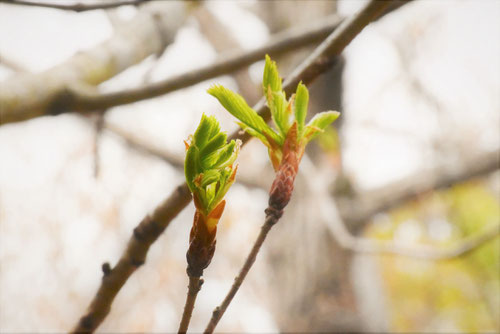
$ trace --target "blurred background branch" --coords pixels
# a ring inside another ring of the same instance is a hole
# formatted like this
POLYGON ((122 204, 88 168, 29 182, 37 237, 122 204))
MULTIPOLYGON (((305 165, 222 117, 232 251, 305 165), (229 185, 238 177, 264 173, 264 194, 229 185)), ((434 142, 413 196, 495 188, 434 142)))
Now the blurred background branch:
POLYGON ((0 3, 15 5, 27 6, 36 7, 57 9, 78 12, 83 12, 92 10, 107 9, 116 8, 122 6, 128 6, 126 5, 137 6, 149 2, 159 0, 124 0, 102 1, 98 3, 92 4, 77 3, 71 4, 65 4, 60 1, 58 2, 45 2, 22 0, 0 0, 0 3))
MULTIPOLYGON (((107 80, 142 60, 150 55, 161 51, 174 40, 177 31, 183 24, 188 14, 188 7, 182 2, 157 2, 142 7, 136 17, 122 26, 111 38, 97 46, 84 52, 80 52, 61 64, 41 73, 19 75, 1 83, 0 90, 0 125, 15 121, 19 121, 49 114, 57 114, 60 109, 65 109, 71 106, 72 95, 72 89, 83 91, 92 91, 95 85, 107 80)), ((103 106, 101 110, 107 108, 103 106)))
MULTIPOLYGON (((278 54, 317 42, 326 36, 342 21, 335 16, 313 25, 306 29, 296 28, 278 35, 266 45, 249 51, 240 51, 222 58, 215 63, 192 71, 140 87, 109 93, 99 93, 79 84, 75 86, 75 81, 79 82, 80 78, 72 78, 71 82, 61 80, 56 82, 52 79, 47 86, 47 78, 60 77, 59 72, 71 72, 81 62, 91 62, 96 68, 86 68, 82 75, 88 75, 87 71, 92 73, 100 68, 104 69, 111 65, 92 60, 82 59, 86 54, 77 55, 74 59, 42 74, 26 78, 14 78, 3 84, 0 93, 0 99, 1 107, 0 112, 1 120, 0 124, 24 120, 44 115, 60 113, 75 110, 84 111, 99 110, 147 99, 190 86, 205 80, 228 73, 262 59, 265 54, 278 54)), ((135 61, 164 48, 157 45, 151 46, 156 41, 150 37, 155 35, 157 31, 147 31, 135 30, 134 34, 141 33, 141 37, 133 39, 138 41, 144 38, 148 40, 147 46, 154 47, 149 50, 142 44, 130 48, 141 55, 135 61)), ((106 73, 106 77, 88 78, 81 78, 87 80, 89 84, 95 84, 111 77, 106 73)), ((131 31, 139 22, 141 17, 127 24, 131 31)), ((148 24, 140 29, 155 29, 150 19, 148 24)), ((110 61, 115 57, 126 57, 122 53, 113 56, 111 52, 110 61)), ((101 51, 106 46, 100 46, 93 52, 101 51)), ((170 15, 177 16, 172 12, 167 12, 166 17, 170 15)), ((119 35, 130 33, 125 31, 119 35)), ((90 50, 88 55, 92 57, 90 50)))
POLYGON ((500 150, 480 155, 476 157, 469 157, 465 164, 457 166, 451 166, 445 165, 429 170, 420 171, 406 178, 370 191, 366 191, 357 198, 352 199, 340 197, 338 200, 340 208, 340 213, 343 219, 351 231, 359 231, 374 216, 378 213, 388 211, 393 208, 397 207, 427 192, 449 187, 455 184, 492 173, 500 168, 500 150))

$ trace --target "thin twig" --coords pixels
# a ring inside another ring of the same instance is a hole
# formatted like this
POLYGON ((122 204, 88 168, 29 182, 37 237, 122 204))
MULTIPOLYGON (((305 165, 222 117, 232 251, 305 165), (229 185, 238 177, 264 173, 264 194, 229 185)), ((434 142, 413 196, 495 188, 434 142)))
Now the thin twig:
MULTIPOLYGON (((364 27, 381 14, 390 3, 372 0, 358 13, 351 18, 345 21, 312 53, 310 57, 303 62, 293 73, 290 79, 285 82, 286 88, 295 87, 298 82, 293 80, 299 73, 304 76, 311 71, 311 65, 316 63, 319 68, 325 67, 328 68, 331 64, 330 56, 334 55, 338 55, 343 49, 364 27)), ((243 266, 226 296, 220 306, 216 307, 208 324, 204 332, 206 334, 212 333, 243 282, 255 260, 258 253, 266 237, 273 225, 278 221, 282 214, 282 210, 278 211, 271 205, 266 211, 266 220, 256 241, 243 266), (277 212, 277 215, 272 213, 277 212)))
POLYGON ((205 333, 212 333, 214 330, 217 324, 229 305, 242 284, 250 269, 255 261, 260 249, 273 225, 276 224, 279 219, 273 215, 266 215, 266 219, 252 248, 246 259, 244 264, 230 289, 220 306, 216 307, 208 324, 204 332, 205 333))
POLYGON ((188 291, 187 295, 184 309, 181 321, 178 332, 180 334, 185 334, 187 331, 198 292, 199 292, 204 281, 200 277, 192 276, 188 275, 189 279, 188 291))
POLYGON ((447 188, 453 185, 467 180, 486 175, 500 169, 500 150, 496 150, 491 152, 472 157, 470 158, 470 162, 465 164, 465 166, 457 170, 457 166, 449 167, 440 167, 425 171, 421 171, 403 179, 384 186, 365 194, 362 198, 344 203, 339 202, 340 214, 349 227, 351 231, 355 231, 360 230, 369 219, 378 213, 387 211, 413 199, 430 190, 447 188), (351 210, 353 206, 357 210, 351 210))
POLYGON ((94 148, 93 146, 94 152, 94 178, 98 178, 100 169, 100 156, 99 145, 102 134, 104 123, 106 110, 102 111, 96 115, 94 131, 94 148))
MULTIPOLYGON (((167 199, 160 203, 152 214, 145 217, 135 229, 127 248, 121 257, 117 265, 103 279, 97 293, 89 307, 87 313, 80 320, 74 332, 93 332, 109 312, 113 301, 119 291, 133 272, 144 263, 149 248, 152 244, 163 232, 169 224, 190 202, 191 196, 186 183, 182 183, 167 199)), ((346 21, 343 25, 341 33, 334 33, 334 38, 329 37, 326 41, 330 47, 325 48, 323 43, 320 47, 322 52, 315 52, 317 59, 308 58, 303 64, 307 63, 307 66, 301 65, 299 71, 295 71, 284 84, 284 89, 288 95, 296 88, 297 82, 302 80, 306 85, 310 83, 319 75, 328 69, 334 62, 335 58, 366 24, 377 16, 378 12, 385 8, 386 2, 372 2, 369 11, 363 10, 364 15, 358 15, 353 19, 346 21)), ((270 118, 269 109, 265 106, 264 99, 261 99, 254 108, 267 122, 270 118)), ((231 139, 238 138, 244 144, 251 138, 246 134, 241 134, 239 130, 232 134, 231 139)))
POLYGON ((99 3, 91 4, 76 3, 74 4, 62 4, 59 2, 42 2, 23 0, 0 0, 0 3, 15 5, 19 5, 37 7, 48 8, 78 12, 91 11, 89 10, 107 9, 130 5, 135 6, 142 4, 149 1, 158 1, 156 0, 119 0, 99 3))

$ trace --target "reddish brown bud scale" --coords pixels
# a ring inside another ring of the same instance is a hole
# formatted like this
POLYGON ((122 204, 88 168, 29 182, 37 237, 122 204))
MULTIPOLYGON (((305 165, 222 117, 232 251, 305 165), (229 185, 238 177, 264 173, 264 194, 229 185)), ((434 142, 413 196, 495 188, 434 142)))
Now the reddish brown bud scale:
POLYGON ((299 161, 297 160, 297 156, 295 152, 291 152, 285 156, 276 175, 276 177, 272 185, 270 192, 269 205, 274 208, 278 210, 282 210, 288 203, 291 197, 293 191, 294 185, 294 181, 297 174, 299 161))
POLYGON ((301 159, 303 150, 297 142, 297 123, 295 122, 291 127, 287 135, 283 148, 283 157, 270 191, 269 206, 280 212, 288 203, 292 194, 294 186, 294 181, 298 171, 298 167, 301 159))
POLYGON ((188 266, 187 271, 189 276, 193 276, 198 277, 202 276, 203 271, 210 263, 214 253, 216 244, 215 235, 216 237, 216 227, 211 231, 208 230, 206 222, 206 218, 200 211, 196 210, 193 225, 190 234, 190 241, 189 248, 186 255, 188 266))

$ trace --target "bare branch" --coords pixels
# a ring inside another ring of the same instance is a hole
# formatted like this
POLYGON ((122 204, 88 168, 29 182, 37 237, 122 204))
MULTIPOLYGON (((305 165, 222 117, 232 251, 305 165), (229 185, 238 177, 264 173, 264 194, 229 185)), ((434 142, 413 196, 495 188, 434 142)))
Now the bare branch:
POLYGON ((265 222, 262 226, 259 234, 239 273, 235 278, 234 282, 221 304, 222 305, 216 307, 208 324, 204 332, 205 334, 213 333, 216 326, 239 289, 256 259, 257 256, 265 240, 273 225, 280 219, 275 216, 266 214, 265 222))
POLYGON ((134 230, 133 236, 130 239, 126 249, 117 264, 106 273, 101 280, 101 284, 86 314, 82 317, 73 331, 73 333, 89 333, 93 332, 105 318, 110 311, 112 302, 120 290, 133 272, 145 262, 146 256, 150 247, 156 240, 169 224, 188 204, 191 198, 189 190, 186 184, 182 184, 166 199, 161 203, 151 215, 146 216, 134 230))
POLYGON ((398 255, 427 260, 446 260, 465 255, 469 253, 500 234, 500 225, 495 223, 490 223, 477 233, 471 236, 467 237, 450 247, 442 248, 438 248, 434 246, 423 245, 415 246, 405 246, 397 244, 393 242, 382 242, 368 238, 356 237, 350 234, 337 211, 336 202, 327 194, 323 198, 326 203, 321 204, 321 212, 329 230, 334 238, 339 244, 342 247, 358 253, 363 253, 375 255, 398 255))
POLYGON ((0 0, 0 3, 15 5, 29 6, 36 7, 57 9, 77 12, 81 12, 93 10, 114 8, 128 5, 137 6, 145 3, 151 1, 159 1, 157 0, 118 0, 99 3, 91 4, 76 3, 72 4, 63 4, 59 1, 60 2, 42 2, 23 0, 0 0))
POLYGON ((500 168, 500 150, 496 150, 473 158, 462 167, 457 170, 457 166, 453 166, 453 169, 440 167, 427 171, 421 171, 414 175, 372 191, 364 195, 360 199, 350 200, 346 202, 339 202, 339 207, 341 215, 351 230, 358 230, 363 227, 366 222, 377 213, 387 211, 413 199, 419 195, 428 191, 450 187, 451 185, 488 174, 500 168))
POLYGON ((134 19, 128 21, 109 39, 93 48, 76 54, 63 63, 41 73, 26 74, 18 75, 0 83, 0 124, 24 120, 44 115, 56 114, 67 105, 71 105, 72 90, 82 91, 86 94, 95 94, 95 85, 107 80, 149 56, 164 50, 166 46, 172 42, 178 29, 182 26, 188 13, 188 6, 183 2, 170 2, 160 3, 149 4, 157 6, 143 6, 134 19))
MULTIPOLYGON (((500 225, 494 222, 490 223, 474 235, 465 238, 446 248, 439 248, 435 246, 422 245, 414 246, 406 246, 390 242, 384 242, 370 238, 358 237, 352 235, 347 228, 339 212, 337 203, 329 192, 327 184, 323 181, 326 177, 322 177, 321 173, 309 159, 305 155, 303 163, 301 177, 305 178, 308 175, 317 175, 317 179, 302 183, 306 185, 310 197, 315 199, 315 203, 319 208, 318 212, 336 242, 343 248, 359 253, 364 253, 374 255, 397 255, 426 260, 446 260, 465 255, 476 249, 485 243, 493 239, 500 234, 500 225)), ((461 182, 470 178, 490 173, 493 170, 482 168, 482 174, 476 169, 471 166, 468 172, 462 172, 460 177, 451 178, 444 175, 442 182, 435 182, 436 186, 444 184, 451 185, 449 182, 461 182)), ((406 194, 400 194, 401 198, 396 202, 400 204, 409 199, 406 194)), ((494 171, 500 167, 497 162, 494 171)))
MULTIPOLYGON (((262 47, 249 51, 240 51, 222 58, 215 63, 174 77, 139 87, 110 93, 100 93, 60 80, 53 84, 54 78, 64 77, 60 73, 63 69, 65 73, 79 63, 93 64, 97 62, 96 68, 89 69, 89 71, 98 71, 103 65, 94 57, 90 59, 84 55, 85 59, 74 59, 45 73, 28 79, 16 78, 1 84, 0 95, 0 125, 12 122, 16 122, 45 115, 53 115, 74 110, 83 111, 92 111, 101 110, 116 106, 135 102, 166 94, 173 91, 190 86, 208 79, 232 72, 242 67, 263 59, 265 54, 277 55, 303 46, 318 42, 330 34, 341 21, 336 15, 307 28, 295 28, 276 35, 269 43, 262 47), (26 87, 30 87, 29 96, 26 96, 26 87), (51 83, 47 88, 47 82, 51 83)), ((158 51, 157 45, 153 50, 149 42, 137 49, 144 53, 143 57, 158 51)), ((100 46, 93 51, 101 53, 100 49, 112 47, 111 41, 100 46)), ((90 84, 96 84, 110 78, 109 74, 94 81, 90 84)), ((129 27, 134 30, 139 26, 146 29, 136 22, 129 27)), ((141 38, 136 38, 142 42, 144 36, 141 32, 141 38)), ((150 31, 150 36, 155 36, 156 32, 150 31)), ((130 32, 133 36, 138 32, 130 32)), ((152 26, 150 21, 147 25, 152 26)), ((117 57, 122 55, 113 55, 117 57)))
MULTIPOLYGON (((129 277, 138 267, 144 263, 149 248, 163 232, 174 218, 190 203, 191 196, 187 186, 184 182, 170 196, 160 203, 151 215, 147 215, 134 230, 134 233, 130 239, 127 247, 116 266, 110 270, 103 279, 99 288, 85 315, 80 320, 73 332, 93 332, 110 311, 112 302, 129 277)), ((313 53, 284 83, 284 90, 289 94, 294 90, 298 82, 302 80, 305 84, 309 84, 319 75, 325 71, 333 64, 334 60, 357 34, 385 8, 388 2, 372 1, 364 10, 350 19, 343 22, 313 53)), ((264 99, 261 99, 254 108, 267 122, 270 118, 269 109, 265 106, 264 99)), ((231 138, 239 138, 244 145, 250 138, 247 134, 240 134, 239 130, 232 134, 231 138)))
POLYGON ((187 295, 184 309, 181 321, 178 332, 180 334, 186 334, 194 307, 197 295, 200 290, 204 280, 197 276, 192 276, 188 275, 189 279, 188 291, 187 295))

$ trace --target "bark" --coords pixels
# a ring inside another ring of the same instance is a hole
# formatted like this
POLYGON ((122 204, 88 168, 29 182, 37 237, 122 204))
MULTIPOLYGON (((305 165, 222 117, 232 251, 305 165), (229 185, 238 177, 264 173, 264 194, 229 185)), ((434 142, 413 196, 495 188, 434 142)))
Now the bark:
POLYGON ((172 43, 177 31, 182 25, 187 17, 188 9, 184 2, 157 2, 143 6, 134 19, 128 21, 121 26, 112 37, 93 48, 76 54, 65 62, 43 72, 35 74, 21 74, 0 84, 0 124, 27 119, 46 114, 58 114, 59 110, 66 104, 71 97, 68 90, 75 89, 85 91, 93 91, 97 85, 109 79, 149 56, 161 52, 168 45, 172 43))

